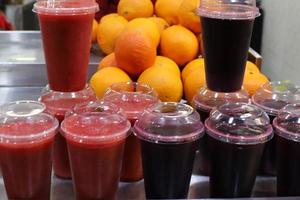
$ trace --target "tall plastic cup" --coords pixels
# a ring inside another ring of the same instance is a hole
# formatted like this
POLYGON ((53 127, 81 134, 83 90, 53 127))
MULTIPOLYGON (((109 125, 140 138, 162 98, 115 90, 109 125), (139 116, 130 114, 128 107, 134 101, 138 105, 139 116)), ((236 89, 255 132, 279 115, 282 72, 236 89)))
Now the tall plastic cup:
POLYGON ((29 101, 19 101, 6 104, 0 107, 0 161, 3 178, 8 198, 9 200, 22 199, 30 199, 49 200, 50 198, 51 175, 52 163, 52 149, 54 138, 58 125, 58 121, 52 116, 43 112, 45 109, 45 105, 39 102, 29 101))
MULTIPOLYGON (((272 124, 273 119, 277 116, 280 109, 281 109, 288 104, 293 103, 300 99, 298 93, 299 89, 293 84, 289 82, 283 81, 278 81, 274 82, 270 82, 265 84, 260 88, 256 92, 252 97, 252 102, 256 105, 262 109, 268 114, 272 124)), ((268 142, 264 151, 261 167, 262 174, 269 175, 276 175, 276 135, 272 140, 268 142)))
POLYGON ((235 92, 241 89, 247 58, 251 37, 253 25, 255 18, 260 15, 255 0, 201 0, 200 6, 197 11, 200 16, 202 28, 202 32, 204 49, 205 67, 207 87, 211 90, 219 92, 235 92))
POLYGON ((187 105, 178 103, 170 103, 159 103, 145 110, 145 111, 135 124, 133 130, 136 136, 141 139, 142 157, 143 163, 144 181, 146 196, 147 199, 182 199, 187 198, 196 150, 199 144, 199 138, 203 137, 204 128, 199 115, 193 108, 187 105))
MULTIPOLYGON (((225 93, 215 92, 210 90, 205 87, 202 87, 193 98, 192 105, 197 111, 200 115, 202 123, 209 117, 209 114, 212 109, 222 105, 226 103, 233 102, 233 103, 237 102, 250 103, 249 95, 245 90, 241 90, 233 93, 225 93)), ((205 175, 209 175, 210 168, 209 160, 210 162, 210 155, 209 157, 210 152, 208 146, 208 138, 206 133, 200 140, 200 144, 196 156, 195 160, 193 173, 198 174, 205 175)))
POLYGON ((90 54, 91 43, 92 23, 95 13, 98 9, 98 4, 93 0, 48 0, 50 1, 42 0, 36 2, 34 5, 33 11, 37 13, 39 19, 42 37, 44 51, 50 88, 56 91, 69 92, 78 91, 84 89, 87 79, 88 66, 90 54))
POLYGON ((233 198, 250 197, 255 182, 257 171, 258 171, 265 143, 271 139, 273 135, 273 130, 268 117, 264 111, 254 105, 242 103, 227 103, 213 110, 210 116, 205 122, 205 126, 209 137, 208 140, 211 156, 210 187, 210 194, 212 198, 233 198))
POLYGON ((99 199, 115 199, 118 187, 121 169, 123 153, 126 137, 128 136, 131 125, 125 116, 108 112, 101 112, 97 109, 91 112, 81 112, 68 115, 62 123, 61 126, 62 131, 67 142, 74 186, 76 200, 99 199))
POLYGON ((300 104, 291 104, 286 106, 279 112, 278 117, 274 119, 273 124, 277 138, 276 142, 277 148, 277 196, 300 196, 300 174, 299 170, 300 166, 300 104))
MULTIPOLYGON (((62 122, 65 117, 65 114, 70 110, 77 104, 86 102, 95 101, 96 97, 93 91, 90 87, 86 86, 86 88, 82 90, 75 92, 59 92, 51 90, 48 85, 47 87, 43 89, 41 96, 39 100, 46 105, 46 112, 56 117, 60 123, 62 122)), ((55 137, 53 155, 53 164, 54 172, 56 176, 62 178, 69 179, 71 178, 71 174, 69 161, 67 147, 65 138, 61 134, 59 129, 59 133, 55 137)))
MULTIPOLYGON (((150 86, 143 84, 132 82, 128 82, 126 83, 118 83, 114 84, 108 89, 103 98, 104 101, 112 103, 123 109, 129 120, 133 126, 135 122, 144 111, 148 107, 155 104, 159 101, 157 94, 150 86)), ((141 157, 140 140, 132 134, 127 138, 126 142, 122 167, 121 180, 127 182, 140 181, 143 177, 142 164, 141 157)))

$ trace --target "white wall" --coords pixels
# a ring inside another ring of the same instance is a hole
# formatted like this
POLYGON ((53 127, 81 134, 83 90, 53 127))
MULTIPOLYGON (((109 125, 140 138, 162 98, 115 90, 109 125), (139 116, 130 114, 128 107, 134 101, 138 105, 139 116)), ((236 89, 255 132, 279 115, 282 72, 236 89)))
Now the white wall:
POLYGON ((300 0, 262 0, 262 6, 265 12, 263 36, 262 53, 263 59, 263 72, 269 76, 273 80, 290 80, 297 84, 300 84, 300 0))

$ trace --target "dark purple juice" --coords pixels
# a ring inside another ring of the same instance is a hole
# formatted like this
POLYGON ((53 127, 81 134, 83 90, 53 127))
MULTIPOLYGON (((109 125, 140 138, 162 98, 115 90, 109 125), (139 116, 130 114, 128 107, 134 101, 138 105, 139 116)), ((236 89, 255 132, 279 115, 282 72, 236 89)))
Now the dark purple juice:
POLYGON ((211 155, 211 162, 210 185, 210 193, 212 198, 228 198, 247 197, 251 196, 253 186, 256 178, 256 174, 258 170, 260 162, 264 147, 264 144, 246 145, 239 145, 221 142, 209 136, 208 142, 210 147, 211 155))
POLYGON ((234 92, 240 90, 243 82, 245 68, 251 37, 254 19, 235 20, 212 18, 201 16, 201 20, 203 35, 204 50, 205 66, 207 87, 211 90, 219 92, 234 92))

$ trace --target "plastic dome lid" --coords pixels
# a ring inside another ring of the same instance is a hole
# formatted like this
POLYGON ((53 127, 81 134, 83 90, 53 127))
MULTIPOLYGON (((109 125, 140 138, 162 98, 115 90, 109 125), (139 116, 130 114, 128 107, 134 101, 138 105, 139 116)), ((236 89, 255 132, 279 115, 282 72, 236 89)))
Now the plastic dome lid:
POLYGON ((259 10, 256 6, 256 0, 201 0, 200 5, 196 12, 199 16, 222 19, 253 19, 259 16, 260 14, 259 10))
POLYGON ((228 143, 244 145, 253 144, 263 143, 271 139, 273 135, 272 133, 273 131, 268 115, 264 111, 258 107, 254 105, 243 103, 228 103, 213 109, 210 116, 205 122, 205 126, 207 130, 207 134, 216 139, 228 143))
POLYGON ((252 97, 252 102, 256 105, 263 109, 265 111, 270 115, 275 116, 278 114, 278 111, 288 104, 294 103, 300 100, 299 89, 296 85, 287 81, 279 81, 275 82, 269 82, 265 84, 255 92, 255 93, 252 97))
POLYGON ((88 86, 87 85, 85 89, 79 91, 73 92, 61 92, 55 91, 50 89, 49 85, 43 89, 41 97, 40 96, 39 101, 43 102, 46 106, 46 112, 51 113, 49 114, 55 115, 64 116, 66 112, 72 108, 77 104, 84 103, 82 102, 96 101, 96 97, 92 88, 88 86))
POLYGON ((13 145, 21 143, 36 143, 52 137, 55 135, 58 125, 58 121, 51 115, 44 113, 45 107, 44 103, 33 101, 16 101, 9 103, 5 104, 0 107, 0 143, 8 145, 13 145))
POLYGON ((153 105, 159 101, 158 96, 154 89, 149 86, 148 85, 134 82, 125 82, 121 83, 116 83, 111 86, 106 92, 103 97, 103 101, 109 102, 116 105, 124 110, 125 113, 129 119, 137 119, 143 112, 146 108, 152 105, 153 105))
POLYGON ((294 140, 292 141, 300 142, 300 105, 299 103, 297 104, 291 104, 287 105, 282 109, 279 112, 278 116, 274 119, 273 124, 274 127, 276 131, 276 134, 289 140, 294 140))
POLYGON ((185 104, 169 102, 167 103, 159 103, 148 108, 144 112, 139 119, 135 124, 133 128, 134 133, 138 138, 155 143, 184 143, 194 141, 203 136, 204 127, 200 120, 200 116, 192 107, 185 104))
POLYGON ((236 92, 231 93, 227 93, 215 92, 210 90, 206 87, 202 87, 197 93, 194 97, 193 100, 192 104, 194 108, 198 110, 202 110, 206 112, 210 112, 213 108, 217 107, 226 103, 233 102, 237 102, 250 103, 250 99, 248 94, 246 90, 243 89, 236 92))

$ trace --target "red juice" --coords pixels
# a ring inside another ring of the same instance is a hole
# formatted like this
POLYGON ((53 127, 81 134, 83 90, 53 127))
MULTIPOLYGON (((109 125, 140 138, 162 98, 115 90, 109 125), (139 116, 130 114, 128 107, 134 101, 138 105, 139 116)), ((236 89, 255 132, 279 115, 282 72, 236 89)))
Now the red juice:
POLYGON ((47 69, 48 79, 51 89, 58 91, 69 92, 82 90, 85 86, 87 79, 88 66, 91 46, 91 42, 92 23, 97 4, 91 1, 78 1, 80 0, 64 1, 59 0, 54 3, 47 3, 47 1, 39 1, 34 6, 34 11, 38 13, 41 30, 44 51, 47 69))
MULTIPOLYGON (((4 117, 0 116, 0 136, 1 140, 0 145, 0 161, 3 178, 8 198, 8 199, 49 200, 50 198, 51 175, 52 163, 52 149, 54 138, 58 124, 57 120, 50 115, 41 112, 43 111, 41 110, 37 112, 38 106, 42 104, 35 102, 20 102, 12 106, 19 107, 12 112, 7 112, 4 117), (30 108, 25 106, 35 106, 35 110, 29 110, 30 108), (17 110, 20 106, 23 106, 19 113, 17 110), (24 108, 28 109, 28 113, 24 108)), ((7 105, 2 106, 7 108, 7 105)), ((12 104, 10 104, 11 109, 12 104)))
MULTIPOLYGON (((70 110, 77 104, 97 100, 93 92, 88 86, 86 89, 81 91, 75 92, 65 93, 52 91, 48 91, 43 94, 40 99, 46 106, 46 111, 51 114, 55 116, 58 120, 61 123, 65 117, 66 112, 70 110)), ((53 166, 55 175, 61 178, 65 178, 67 179, 71 178, 71 174, 67 147, 65 138, 62 135, 60 131, 55 137, 53 153, 53 166)))
POLYGON ((101 18, 106 15, 112 13, 117 13, 117 9, 119 1, 120 0, 96 0, 96 1, 99 5, 99 10, 95 15, 96 20, 99 21, 100 21, 101 18))
POLYGON ((123 116, 115 114, 89 112, 91 113, 85 113, 70 115, 64 120, 61 126, 65 137, 67 141, 74 185, 75 194, 77 200, 97 199, 115 199, 119 181, 121 169, 123 153, 126 138, 131 125, 123 116))

